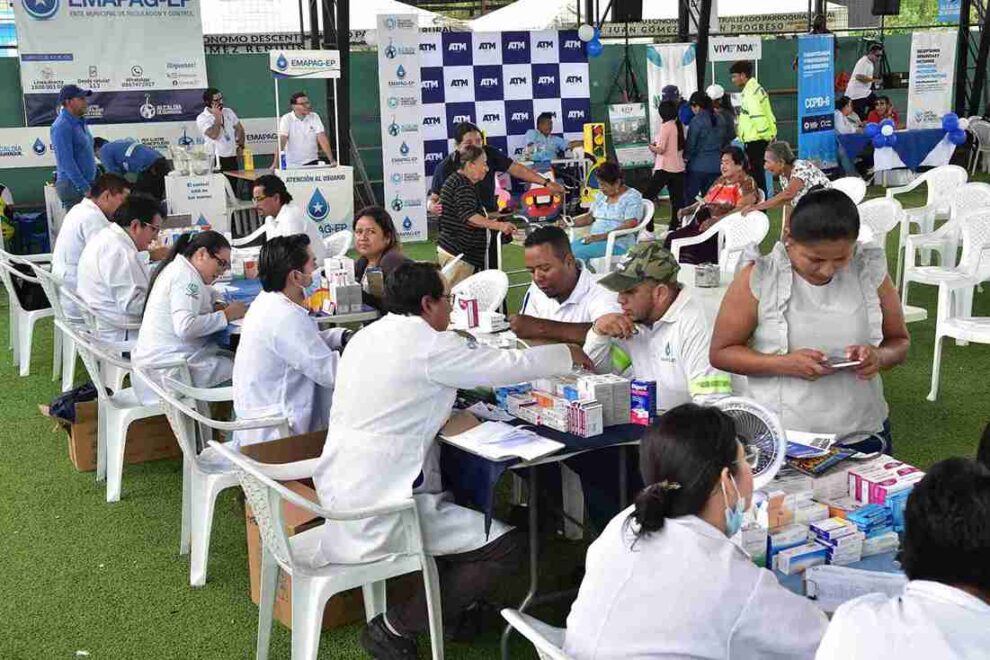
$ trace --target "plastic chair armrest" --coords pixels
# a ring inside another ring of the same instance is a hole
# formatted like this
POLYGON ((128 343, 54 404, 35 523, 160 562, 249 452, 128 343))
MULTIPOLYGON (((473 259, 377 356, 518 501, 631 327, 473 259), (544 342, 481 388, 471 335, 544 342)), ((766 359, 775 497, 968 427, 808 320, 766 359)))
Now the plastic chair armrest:
POLYGON ((700 244, 708 240, 720 231, 719 223, 716 223, 706 231, 696 236, 673 239, 671 243, 671 253, 676 260, 679 260, 679 254, 681 247, 683 247, 700 244))
POLYGON ((257 229, 248 236, 237 239, 234 239, 230 241, 232 247, 241 247, 246 245, 253 241, 265 232, 266 228, 263 223, 262 226, 257 229))

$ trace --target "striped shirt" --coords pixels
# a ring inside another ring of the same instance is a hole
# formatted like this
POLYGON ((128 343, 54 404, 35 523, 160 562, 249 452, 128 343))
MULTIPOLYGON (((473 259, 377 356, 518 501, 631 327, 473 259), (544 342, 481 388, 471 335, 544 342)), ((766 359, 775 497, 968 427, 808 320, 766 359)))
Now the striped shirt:
POLYGON ((477 187, 459 171, 446 178, 440 193, 440 201, 443 209, 440 217, 438 242, 440 247, 452 255, 464 254, 463 261, 472 265, 478 270, 486 269, 485 258, 488 238, 486 229, 469 225, 467 221, 472 215, 479 214, 484 215, 484 210, 479 199, 477 187))

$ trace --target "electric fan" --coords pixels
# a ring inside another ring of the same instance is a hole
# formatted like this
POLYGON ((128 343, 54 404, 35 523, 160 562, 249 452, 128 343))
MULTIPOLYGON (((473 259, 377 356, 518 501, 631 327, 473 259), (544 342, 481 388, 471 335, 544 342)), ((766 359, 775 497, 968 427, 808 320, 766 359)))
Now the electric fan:
POLYGON ((735 420, 738 440, 743 443, 753 473, 754 489, 761 489, 773 479, 784 462, 787 444, 786 438, 777 416, 755 401, 740 397, 731 397, 717 401, 716 406, 735 420))

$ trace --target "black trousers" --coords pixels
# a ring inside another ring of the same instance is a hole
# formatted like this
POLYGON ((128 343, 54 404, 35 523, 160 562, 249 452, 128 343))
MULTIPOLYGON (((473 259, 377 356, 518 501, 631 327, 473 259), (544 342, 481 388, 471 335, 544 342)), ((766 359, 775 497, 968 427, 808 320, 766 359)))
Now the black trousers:
POLYGON ((852 100, 852 104, 853 110, 863 122, 865 122, 871 109, 875 104, 876 96, 872 91, 868 96, 860 99, 852 100))
POLYGON ((163 200, 165 196, 165 177, 172 169, 164 157, 157 160, 145 170, 139 174, 133 188, 134 191, 148 194, 159 200, 163 200))
POLYGON ((758 140, 745 143, 745 152, 750 165, 749 172, 754 179, 757 185, 764 193, 768 199, 771 192, 767 190, 764 163, 766 149, 769 143, 767 140, 758 140))
MULTIPOLYGON (((671 208, 669 227, 672 231, 679 226, 677 212, 684 207, 684 172, 670 172, 663 170, 655 170, 643 194, 644 199, 653 201, 666 185, 669 193, 671 208)), ((654 227, 652 218, 645 227, 649 231, 653 231, 654 227)))
MULTIPOLYGON (((474 602, 483 599, 491 593, 496 585, 514 572, 521 562, 523 543, 519 532, 511 531, 475 551, 435 557, 439 574, 442 608, 445 629, 453 630, 465 609, 474 602)), ((386 615, 389 624, 401 635, 411 637, 428 629, 428 618, 425 590, 421 581, 410 600, 389 607, 386 615)))

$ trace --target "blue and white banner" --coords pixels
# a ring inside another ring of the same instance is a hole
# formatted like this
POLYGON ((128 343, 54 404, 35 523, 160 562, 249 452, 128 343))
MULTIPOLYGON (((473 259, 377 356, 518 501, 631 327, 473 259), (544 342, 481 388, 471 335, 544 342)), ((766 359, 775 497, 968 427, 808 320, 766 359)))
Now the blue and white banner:
POLYGON ((907 125, 907 129, 940 128, 943 115, 952 110, 956 51, 958 32, 954 29, 920 31, 912 33, 910 56, 907 125))
POLYGON ((14 4, 22 87, 27 125, 34 126, 50 124, 56 116, 58 91, 69 83, 93 90, 88 117, 92 123, 167 122, 193 120, 202 109, 202 93, 207 83, 199 0, 16 0, 14 4))
POLYGON ((424 146, 419 47, 420 34, 416 14, 388 15, 379 14, 378 19, 378 33, 379 37, 378 58, 382 136, 382 155, 385 204, 391 215, 402 240, 418 241, 427 240, 426 199, 427 184, 424 174, 424 146))
POLYGON ((697 76, 696 45, 692 43, 676 43, 674 44, 649 45, 646 48, 648 92, 650 98, 649 109, 649 117, 651 138, 656 136, 659 131, 661 122, 658 111, 663 87, 670 85, 677 86, 681 94, 686 98, 699 88, 697 76))
POLYGON ((938 0, 937 21, 955 23, 959 21, 961 9, 961 0, 938 0))
POLYGON ((425 143, 425 173, 431 177, 434 168, 451 152, 454 127, 465 120, 477 124, 485 133, 488 144, 516 159, 526 146, 525 132, 536 128, 536 117, 547 111, 553 116, 552 133, 569 141, 583 138, 583 125, 591 120, 590 90, 588 62, 583 45, 574 30, 528 32, 459 32, 425 33, 418 35, 422 81, 422 124, 425 143))
POLYGON ((276 79, 294 78, 321 79, 335 79, 340 78, 340 63, 339 50, 273 50, 269 52, 270 70, 276 79))
POLYGON ((798 149, 800 158, 812 161, 821 169, 837 167, 837 154, 834 124, 834 55, 832 35, 801 35, 798 39, 798 149))
POLYGON ((335 167, 311 167, 278 171, 277 175, 285 182, 287 189, 298 206, 306 209, 308 220, 317 224, 321 235, 325 238, 336 232, 351 229, 354 215, 353 170, 350 166, 337 166, 335 167))

